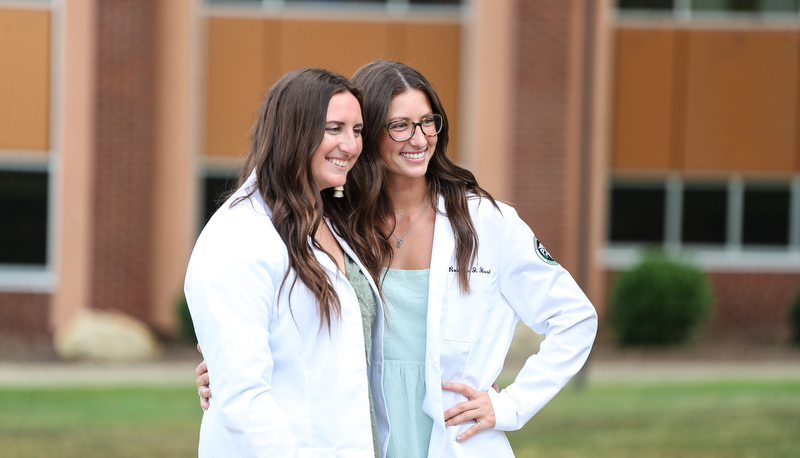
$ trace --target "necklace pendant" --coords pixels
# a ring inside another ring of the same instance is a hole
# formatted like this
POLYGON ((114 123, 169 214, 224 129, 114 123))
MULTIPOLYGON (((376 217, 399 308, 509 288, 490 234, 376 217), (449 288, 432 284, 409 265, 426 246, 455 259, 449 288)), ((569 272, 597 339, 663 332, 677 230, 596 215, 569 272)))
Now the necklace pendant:
POLYGON ((396 243, 396 247, 399 248, 403 245, 403 241, 402 239, 398 239, 398 242, 396 243))

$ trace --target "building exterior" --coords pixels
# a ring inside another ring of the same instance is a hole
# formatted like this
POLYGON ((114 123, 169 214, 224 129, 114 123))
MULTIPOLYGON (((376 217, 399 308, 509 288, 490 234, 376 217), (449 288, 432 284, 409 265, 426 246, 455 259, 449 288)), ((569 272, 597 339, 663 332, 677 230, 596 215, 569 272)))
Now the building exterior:
POLYGON ((346 1, 260 0, 0 0, 0 353, 46 345, 79 309, 117 310, 138 319, 164 337, 173 336, 185 268, 193 243, 226 180, 237 173, 248 146, 247 132, 264 91, 284 72, 302 66, 323 66, 347 75, 372 59, 395 59, 422 70, 438 89, 454 126, 450 155, 471 170, 492 194, 514 205, 559 262, 570 270, 602 314, 614 274, 635 263, 642 249, 654 245, 691 258, 709 271, 718 295, 715 334, 786 340, 789 302, 800 286, 800 14, 796 0, 751 2, 563 0, 374 0, 346 1))

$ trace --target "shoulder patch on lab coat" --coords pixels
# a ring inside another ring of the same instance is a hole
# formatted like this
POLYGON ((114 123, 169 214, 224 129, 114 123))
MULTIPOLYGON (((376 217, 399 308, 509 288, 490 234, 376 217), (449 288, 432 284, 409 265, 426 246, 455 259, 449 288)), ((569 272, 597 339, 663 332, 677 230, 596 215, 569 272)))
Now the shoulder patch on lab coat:
POLYGON ((537 254, 540 259, 546 263, 552 265, 556 265, 558 264, 550 254, 544 246, 538 239, 534 234, 534 243, 537 254))

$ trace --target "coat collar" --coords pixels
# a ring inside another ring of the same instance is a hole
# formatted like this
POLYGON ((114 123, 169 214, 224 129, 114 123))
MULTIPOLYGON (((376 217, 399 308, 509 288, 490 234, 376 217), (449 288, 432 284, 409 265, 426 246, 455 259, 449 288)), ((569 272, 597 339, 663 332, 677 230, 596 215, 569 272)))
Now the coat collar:
MULTIPOLYGON (((427 321, 426 358, 426 371, 425 376, 427 387, 437 386, 441 384, 441 368, 439 342, 440 338, 440 326, 445 287, 447 283, 447 272, 453 256, 455 244, 453 231, 449 220, 445 212, 444 198, 439 196, 435 221, 430 270, 427 321)), ((434 435, 444 434, 443 416, 441 410, 442 402, 441 389, 428 389, 423 405, 423 410, 434 419, 434 435)))

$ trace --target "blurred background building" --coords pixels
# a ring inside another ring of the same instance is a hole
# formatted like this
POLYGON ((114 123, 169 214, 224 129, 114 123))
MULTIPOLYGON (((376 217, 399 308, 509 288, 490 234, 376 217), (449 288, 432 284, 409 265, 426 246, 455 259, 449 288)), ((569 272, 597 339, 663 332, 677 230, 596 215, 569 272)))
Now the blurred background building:
POLYGON ((369 0, 352 1, 258 0, 0 0, 0 350, 49 346, 55 333, 81 309, 115 310, 140 320, 165 339, 174 336, 185 268, 194 240, 247 153, 249 125, 266 90, 284 72, 307 65, 329 68, 348 76, 367 61, 393 58, 423 71, 440 92, 453 126, 451 156, 475 172, 482 185, 499 198, 514 204, 557 260, 570 271, 598 307, 601 317, 614 274, 634 264, 644 249, 655 247, 681 254, 709 272, 718 298, 710 330, 712 337, 777 342, 788 339, 788 308, 800 285, 800 13, 798 0, 369 0))

